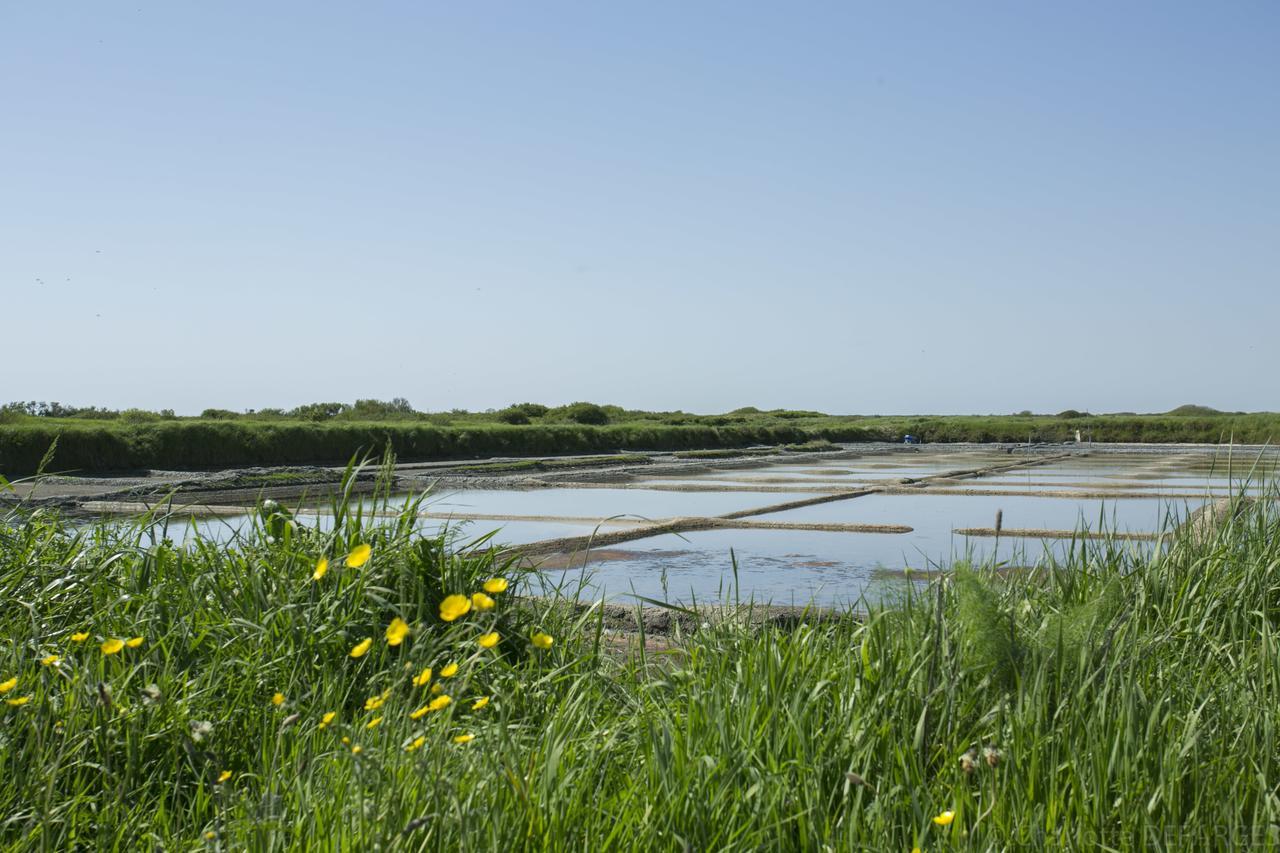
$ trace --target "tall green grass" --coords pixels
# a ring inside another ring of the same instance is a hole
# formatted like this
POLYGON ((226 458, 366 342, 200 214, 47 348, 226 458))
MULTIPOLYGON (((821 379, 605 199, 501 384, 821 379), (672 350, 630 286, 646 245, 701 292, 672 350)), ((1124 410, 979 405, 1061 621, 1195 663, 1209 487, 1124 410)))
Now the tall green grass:
MULTIPOLYGON (((356 455, 389 447, 401 460, 412 461, 503 455, 596 453, 620 450, 670 450, 804 442, 814 433, 792 426, 673 426, 653 422, 604 426, 483 424, 464 428, 400 422, 374 423, 244 422, 209 420, 188 420, 135 425, 105 423, 42 423, 32 419, 17 425, 0 425, 0 472, 11 477, 33 473, 56 438, 58 442, 52 470, 115 471, 146 468, 192 470, 261 465, 340 464, 356 455)), ((854 424, 824 432, 822 437, 845 441, 874 440, 879 434, 854 424)))
POLYGON ((443 623, 437 611, 444 594, 475 591, 488 576, 519 577, 484 548, 416 534, 413 505, 398 518, 372 518, 339 496, 332 526, 311 528, 271 508, 227 543, 197 537, 186 544, 163 517, 77 527, 49 514, 13 512, 0 527, 0 680, 19 679, 4 698, 32 697, 23 706, 0 705, 0 844, 17 849, 665 850, 1218 849, 1280 846, 1280 522, 1273 501, 1258 502, 1206 542, 1174 537, 1153 555, 1102 542, 1080 542, 1063 561, 1011 577, 968 569, 831 623, 772 629, 731 619, 675 639, 667 652, 620 653, 592 614, 502 593, 496 610, 443 623), (410 676, 453 660, 462 665, 446 689, 458 701, 415 722, 425 691, 410 676), (382 632, 398 616, 414 628, 404 645, 388 646, 382 632), (344 568, 340 559, 364 542, 373 546, 368 565, 344 568), (100 641, 135 636, 145 643, 104 657, 100 641), (481 650, 474 638, 495 626, 504 639, 496 652, 481 650), (528 638, 539 629, 556 638, 550 650, 537 649, 528 638), (353 660, 348 651, 365 636, 375 639, 367 656, 353 660), (334 562, 320 582, 311 579, 320 554, 334 562), (365 712, 364 703, 389 691, 384 705, 365 712), (492 695, 490 705, 472 712, 470 699, 492 695))

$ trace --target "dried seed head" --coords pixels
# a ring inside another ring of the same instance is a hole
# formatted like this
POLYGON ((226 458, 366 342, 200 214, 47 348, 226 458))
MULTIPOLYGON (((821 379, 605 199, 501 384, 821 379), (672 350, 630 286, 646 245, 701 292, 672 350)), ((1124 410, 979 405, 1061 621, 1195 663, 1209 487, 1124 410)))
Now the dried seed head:
POLYGON ((959 760, 962 771, 967 775, 971 775, 977 767, 978 754, 975 749, 970 749, 963 754, 959 760))
POLYGON ((982 752, 982 756, 989 767, 994 768, 998 766, 1003 757, 1002 751, 991 745, 987 745, 982 752))
POLYGON ((208 721, 194 720, 189 723, 192 740, 197 743, 201 742, 213 732, 213 724, 208 721))
POLYGON ((402 831, 402 834, 408 834, 426 825, 429 821, 428 817, 423 816, 414 819, 409 822, 402 831))
POLYGON ((285 718, 282 722, 280 728, 280 732, 283 732, 296 723, 303 716, 299 713, 293 713, 285 718))
POLYGON ((158 704, 162 699, 162 693, 158 685, 152 683, 144 687, 141 691, 143 703, 149 705, 158 704))
POLYGON ((858 774, 854 772, 848 772, 846 775, 846 779, 852 784, 856 786, 865 787, 872 793, 875 794, 875 788, 866 780, 858 774))
POLYGON ((99 682, 97 686, 98 697, 102 705, 109 709, 113 707, 112 694, 110 686, 104 682, 99 682))

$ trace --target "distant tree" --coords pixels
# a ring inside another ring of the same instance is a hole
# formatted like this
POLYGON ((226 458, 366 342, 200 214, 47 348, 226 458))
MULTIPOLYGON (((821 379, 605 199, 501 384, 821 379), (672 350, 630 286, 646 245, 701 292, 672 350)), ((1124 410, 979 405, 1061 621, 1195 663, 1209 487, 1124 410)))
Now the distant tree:
POLYGON ((230 410, 214 408, 209 408, 202 411, 200 415, 201 419, 222 420, 233 420, 242 417, 239 413, 230 410))
POLYGON ((1057 414, 1056 417, 1062 419, 1073 419, 1077 418, 1088 417, 1089 413, 1071 409, 1067 409, 1057 414))
POLYGON ((1223 414, 1221 411, 1207 406, 1192 404, 1185 404, 1169 411, 1167 414, 1175 416, 1210 416, 1223 414))
POLYGON ((358 399, 353 406, 341 413, 345 417, 353 419, 400 419, 416 415, 415 411, 406 399, 401 397, 388 402, 375 399, 358 399))
POLYGON ((516 407, 509 407, 496 413, 496 418, 501 422, 514 425, 524 425, 530 423, 530 419, 527 413, 523 409, 516 407))
POLYGON ((565 419, 573 422, 586 425, 603 425, 609 423, 609 417, 604 408, 596 404, 587 402, 576 402, 562 408, 565 419))
POLYGON ((510 405, 507 410, 517 410, 521 411, 529 418, 540 418, 546 416, 550 409, 545 405, 529 402, 510 405))
POLYGON ((318 421, 330 420, 351 409, 347 404, 332 402, 326 403, 312 403, 299 406, 289 412, 289 416, 303 420, 318 421))

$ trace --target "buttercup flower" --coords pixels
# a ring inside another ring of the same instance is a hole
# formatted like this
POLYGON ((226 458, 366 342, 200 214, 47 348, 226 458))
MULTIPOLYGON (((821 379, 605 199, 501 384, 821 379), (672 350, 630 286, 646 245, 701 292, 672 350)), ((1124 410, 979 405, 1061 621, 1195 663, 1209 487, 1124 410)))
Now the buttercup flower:
POLYGON ((471 706, 471 710, 480 710, 489 704, 491 697, 487 696, 477 699, 471 706))
POLYGON ((232 771, 228 770, 223 770, 220 774, 217 780, 217 784, 221 784, 228 780, 233 776, 232 771))
POLYGON ((100 649, 104 655, 113 655, 118 653, 123 649, 125 644, 122 640, 113 638, 106 641, 101 644, 100 649))
POLYGON ((136 648, 142 645, 144 641, 144 637, 138 636, 125 641, 125 645, 129 648, 136 648))
POLYGON ((30 696, 25 696, 21 697, 4 700, 8 705, 17 707, 27 704, 31 698, 30 696))
POLYGON ((453 677, 458 672, 459 668, 458 663, 452 662, 442 667, 439 673, 440 677, 445 678, 453 677))
POLYGON ((277 706, 281 705, 285 702, 285 698, 284 694, 280 692, 276 692, 272 697, 271 701, 273 705, 277 706))
POLYGON ((473 608, 477 611, 485 611, 493 609, 497 603, 491 597, 482 592, 477 592, 472 594, 471 601, 473 608))
POLYGON ((15 688, 18 682, 18 678, 15 676, 6 681, 0 683, 0 695, 8 692, 15 688))
POLYGON ((337 717, 337 712, 330 711, 332 712, 326 712, 322 717, 318 727, 320 730, 325 728, 337 717))
POLYGON ((316 564, 312 576, 312 581, 320 581, 325 575, 329 568, 329 560, 325 557, 321 557, 316 564))
POLYGON ((369 650, 372 644, 372 638, 366 638, 354 646, 349 653, 350 658, 359 658, 365 655, 369 650))
POLYGON ((451 697, 447 695, 440 695, 429 703, 427 707, 431 711, 436 711, 441 710, 449 705, 452 701, 451 697))
POLYGON ((388 645, 393 646, 397 646, 401 644, 410 632, 409 625, 397 616, 391 622, 385 631, 385 635, 388 645))
POLYGON ((477 641, 481 647, 487 649, 492 648, 497 645, 500 640, 500 635, 496 632, 491 632, 480 636, 477 641))
POLYGON ((461 617, 471 610, 471 600, 465 595, 456 594, 445 597, 439 604, 439 616, 443 621, 451 622, 461 617))
POLYGON ((954 821, 954 811, 950 810, 947 810, 932 818, 933 823, 940 826, 948 826, 954 821))
POLYGON ((413 678, 412 682, 414 686, 423 686, 430 682, 433 673, 431 667, 426 667, 419 674, 413 678))
POLYGON ((372 729, 379 725, 382 721, 383 717, 379 716, 370 721, 365 725, 366 729, 372 729))
POLYGON ((499 577, 487 580, 483 585, 484 591, 491 594, 498 594, 506 591, 509 585, 508 581, 504 578, 499 577))
POLYGON ((41 659, 40 663, 45 666, 52 666, 57 664, 61 659, 58 655, 50 654, 41 659))
POLYGON ((474 740, 475 735, 467 733, 469 734, 462 734, 458 735, 453 738, 453 743, 458 744, 464 744, 474 740))
POLYGON ((554 642, 553 638, 549 635, 543 632, 539 632, 534 634, 531 638, 533 645, 540 649, 550 649, 554 642))
POLYGON ((372 549, 370 545, 366 544, 357 545, 347 556, 345 561, 347 566, 354 568, 358 568, 367 563, 370 558, 372 549))
POLYGON ((87 640, 89 636, 89 632, 76 632, 71 635, 70 639, 74 642, 79 643, 87 640))
POLYGON ((423 716, 431 710, 432 710, 429 704, 421 707, 415 710, 409 714, 411 719, 416 720, 423 716))
POLYGON ((416 738, 412 742, 405 746, 405 752, 412 752, 420 748, 425 744, 426 739, 425 735, 416 738))

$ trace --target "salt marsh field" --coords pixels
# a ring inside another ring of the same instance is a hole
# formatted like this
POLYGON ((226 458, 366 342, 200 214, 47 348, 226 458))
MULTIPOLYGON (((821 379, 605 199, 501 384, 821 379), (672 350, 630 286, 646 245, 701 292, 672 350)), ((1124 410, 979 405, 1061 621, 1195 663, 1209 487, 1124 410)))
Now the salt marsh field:
MULTIPOLYGON (((687 603, 736 600, 776 604, 856 606, 861 598, 880 600, 960 557, 1016 569, 1064 556, 1069 548, 1153 549, 1156 534, 1173 528, 1207 500, 1244 492, 1258 494, 1273 481, 1278 456, 1271 452, 1164 448, 1125 452, 1069 447, 1030 449, 879 448, 689 465, 646 472, 643 467, 583 473, 575 479, 483 482, 442 478, 416 483, 430 493, 420 508, 422 533, 434 533, 447 524, 461 543, 494 532, 492 542, 528 550, 527 564, 541 569, 540 582, 586 597, 626 601, 635 596, 687 603)), ((217 516, 172 519, 163 535, 179 540, 195 530, 221 540, 233 539, 250 515, 222 506, 217 516)), ((323 504, 296 506, 299 522, 325 527, 333 523, 323 504)), ((384 513, 422 492, 414 488, 375 509, 384 513)), ((374 512, 376 502, 366 497, 360 506, 374 512)))

